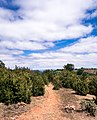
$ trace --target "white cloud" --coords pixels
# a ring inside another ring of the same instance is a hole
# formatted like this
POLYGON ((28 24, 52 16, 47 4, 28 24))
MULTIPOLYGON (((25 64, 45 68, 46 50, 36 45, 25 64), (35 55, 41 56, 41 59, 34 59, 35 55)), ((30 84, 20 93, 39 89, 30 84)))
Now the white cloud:
POLYGON ((3 47, 0 47, 1 49, 0 50, 0 54, 9 55, 7 54, 12 55, 19 55, 24 54, 24 52, 20 50, 15 50, 7 49, 3 47))
POLYGON ((30 41, 32 40, 28 41, 12 41, 14 40, 10 41, 4 40, 0 42, 0 47, 4 48, 3 47, 10 49, 14 49, 25 50, 37 50, 46 49, 50 47, 53 47, 55 45, 53 43, 49 42, 41 43, 43 42, 38 43, 40 42, 30 41))
POLYGON ((96 10, 91 14, 91 18, 93 18, 97 17, 97 10, 96 10))
POLYGON ((90 53, 97 52, 97 37, 90 36, 92 37, 84 38, 80 39, 79 42, 78 42, 71 46, 66 47, 61 49, 61 51, 65 52, 76 53, 90 53))
POLYGON ((20 7, 21 9, 15 13, 16 12, 12 12, 9 10, 2 9, 1 11, 0 18, 1 19, 0 22, 0 36, 3 36, 7 38, 11 38, 17 40, 28 40, 26 41, 33 39, 33 40, 42 41, 46 40, 49 41, 57 41, 55 40, 60 39, 77 38, 83 36, 87 34, 91 33, 92 29, 93 29, 91 25, 87 26, 86 26, 81 23, 81 20, 87 16, 86 11, 94 6, 94 1, 92 0, 88 0, 88 2, 83 0, 67 0, 69 1, 63 0, 51 0, 47 1, 43 0, 29 0, 31 1, 25 0, 16 0, 16 4, 20 5, 20 7), (17 17, 19 16, 23 17, 23 20, 16 19, 16 15, 17 17), (10 21, 10 19, 15 21, 10 21))
MULTIPOLYGON (((73 63, 75 66, 76 67, 96 67, 97 65, 97 52, 93 52, 85 54, 78 53, 76 54, 77 53, 64 52, 60 50, 58 51, 47 52, 41 53, 32 53, 26 56, 21 55, 15 56, 14 56, 11 54, 6 55, 2 54, 1 53, 0 58, 4 58, 2 60, 5 62, 7 66, 13 68, 15 64, 16 65, 21 66, 21 67, 25 66, 26 67, 30 67, 32 69, 41 69, 39 70, 46 69, 53 69, 62 68, 65 64, 69 63, 73 63)), ((73 45, 74 46, 73 44, 71 47, 71 49, 73 45)), ((80 48, 79 49, 80 51, 80 48)))
POLYGON ((78 43, 76 43, 70 46, 64 48, 57 51, 46 51, 42 53, 32 53, 28 55, 25 55, 24 50, 41 50, 50 48, 55 46, 54 43, 55 41, 63 39, 69 39, 85 37, 92 32, 94 28, 93 28, 92 24, 86 25, 83 24, 82 20, 87 18, 90 14, 86 12, 97 7, 97 0, 87 0, 89 1, 81 0, 47 0, 49 1, 43 0, 17 0, 12 4, 16 4, 20 6, 20 9, 17 11, 5 10, 4 8, 0 8, 0 50, 1 48, 0 55, 0 59, 4 61, 8 67, 12 67, 17 64, 17 65, 22 66, 27 66, 33 69, 41 69, 58 68, 62 68, 63 65, 68 63, 72 63, 76 65, 76 67, 81 67, 79 66, 88 67, 92 67, 97 66, 96 59, 97 61, 97 48, 96 50, 97 42, 97 37, 92 37, 81 39, 79 39, 78 43), (84 53, 88 52, 87 53, 89 54, 82 54, 84 53), (19 15, 21 18, 23 19, 19 19, 19 15))

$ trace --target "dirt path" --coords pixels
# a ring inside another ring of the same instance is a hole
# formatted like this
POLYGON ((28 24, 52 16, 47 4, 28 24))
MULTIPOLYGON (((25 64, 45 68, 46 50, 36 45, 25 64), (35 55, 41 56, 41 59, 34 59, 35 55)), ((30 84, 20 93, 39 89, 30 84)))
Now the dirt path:
POLYGON ((35 106, 29 111, 21 115, 16 119, 18 120, 70 120, 66 118, 61 114, 63 114, 60 108, 60 106, 61 102, 59 97, 54 90, 52 90, 53 87, 50 83, 49 87, 46 88, 46 92, 44 97, 44 101, 43 99, 42 103, 39 103, 35 106))
POLYGON ((0 120, 97 120, 97 116, 95 117, 89 116, 87 113, 79 111, 80 109, 80 104, 79 104, 82 99, 93 99, 94 96, 89 95, 85 96, 76 95, 75 93, 76 92, 71 89, 62 88, 59 90, 58 91, 52 90, 53 87, 51 83, 47 88, 46 86, 46 91, 44 96, 34 97, 32 97, 32 102, 24 107, 20 107, 19 109, 12 109, 10 108, 15 108, 10 106, 4 106, 1 102, 0 113, 0 120), (68 104, 70 105, 74 105, 75 107, 75 111, 71 112, 73 113, 68 113, 64 111, 64 109, 68 104))

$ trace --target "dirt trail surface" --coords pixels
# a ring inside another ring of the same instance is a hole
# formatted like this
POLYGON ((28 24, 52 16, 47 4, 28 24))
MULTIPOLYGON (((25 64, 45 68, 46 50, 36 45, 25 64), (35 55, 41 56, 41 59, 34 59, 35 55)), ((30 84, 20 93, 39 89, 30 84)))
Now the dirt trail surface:
POLYGON ((93 99, 94 96, 90 95, 84 96, 77 95, 74 93, 76 92, 71 89, 61 88, 61 89, 57 91, 53 90, 53 85, 51 84, 49 84, 48 88, 46 85, 46 91, 44 96, 32 97, 32 101, 31 104, 26 104, 26 106, 22 107, 21 105, 18 109, 16 106, 18 105, 7 106, 9 107, 3 105, 1 102, 0 107, 0 120, 97 120, 97 115, 96 117, 92 117, 87 114, 87 113, 80 111, 80 106, 79 104, 82 99, 93 99), (75 107, 75 111, 71 112, 73 113, 68 113, 63 109, 68 105, 74 105, 75 107))
POLYGON ((37 103, 37 105, 35 106, 29 111, 21 115, 16 119, 18 120, 70 120, 66 118, 61 114, 63 114, 60 108, 60 104, 61 102, 59 97, 53 89, 52 91, 53 86, 50 84, 46 89, 46 94, 45 92, 44 100, 42 100, 42 103, 37 103))

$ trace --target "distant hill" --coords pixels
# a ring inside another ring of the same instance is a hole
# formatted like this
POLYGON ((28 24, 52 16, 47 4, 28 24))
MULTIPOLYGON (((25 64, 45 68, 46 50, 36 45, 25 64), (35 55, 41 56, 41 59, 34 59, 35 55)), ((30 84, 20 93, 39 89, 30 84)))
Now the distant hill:
POLYGON ((84 68, 84 72, 91 74, 95 74, 96 76, 97 72, 97 69, 86 68, 85 70, 84 68))

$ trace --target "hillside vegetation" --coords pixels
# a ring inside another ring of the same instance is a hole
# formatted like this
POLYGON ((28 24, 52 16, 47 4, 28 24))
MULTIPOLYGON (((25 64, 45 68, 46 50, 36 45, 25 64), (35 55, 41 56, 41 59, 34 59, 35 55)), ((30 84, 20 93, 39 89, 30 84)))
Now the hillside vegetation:
POLYGON ((15 68, 14 69, 6 68, 4 63, 1 60, 0 62, 0 102, 1 102, 7 105, 12 104, 14 104, 20 102, 30 103, 31 101, 31 96, 39 96, 44 95, 45 91, 45 85, 47 85, 50 83, 52 83, 54 85, 53 89, 56 90, 58 90, 63 87, 64 88, 70 88, 76 91, 76 94, 84 95, 91 94, 96 96, 96 99, 92 100, 95 101, 92 103, 97 103, 97 75, 89 74, 85 72, 84 73, 84 68, 79 69, 76 71, 74 70, 74 66, 75 65, 71 64, 64 65, 64 69, 58 70, 46 70, 42 72, 41 71, 37 71, 31 70, 28 68, 15 66, 15 68))

